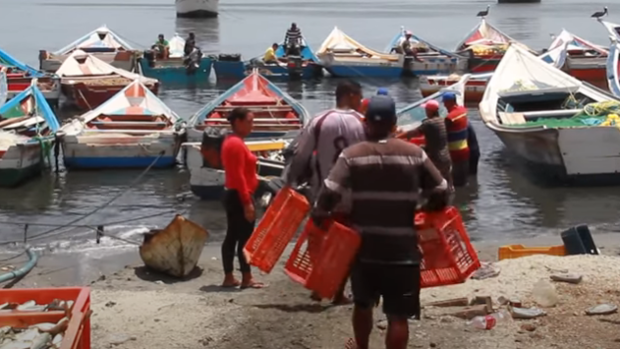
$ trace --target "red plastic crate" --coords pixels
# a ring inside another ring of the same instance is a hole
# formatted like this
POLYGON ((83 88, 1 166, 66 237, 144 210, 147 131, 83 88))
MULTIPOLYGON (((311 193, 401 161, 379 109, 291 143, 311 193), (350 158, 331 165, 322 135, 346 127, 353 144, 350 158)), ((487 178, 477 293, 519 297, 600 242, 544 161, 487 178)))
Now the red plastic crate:
POLYGON ((422 253, 421 274, 421 288, 456 284, 464 282, 470 275, 481 266, 477 254, 470 241, 459 212, 455 207, 448 207, 443 212, 421 213, 416 214, 415 220, 418 237, 418 245, 422 253))
MULTIPOLYGON (((0 303, 12 302, 20 304, 33 299, 38 304, 47 304, 56 299, 68 301, 71 300, 75 302, 72 308, 69 323, 62 342, 60 349, 91 349, 90 303, 90 288, 70 287, 64 288, 24 289, 14 289, 0 290, 0 303)), ((5 326, 26 327, 35 324, 45 322, 51 322, 56 323, 66 315, 63 311, 29 312, 17 311, 0 313, 0 327, 5 326)))
POLYGON ((324 230, 316 226, 313 222, 309 220, 292 253, 285 267, 285 272, 292 280, 301 284, 308 289, 314 291, 322 298, 330 299, 334 297, 338 289, 349 273, 351 264, 353 261, 361 243, 361 238, 357 232, 339 223, 332 221, 327 224, 328 229, 324 230))
POLYGON ((294 236, 297 230, 310 210, 310 206, 306 198, 289 187, 285 187, 280 190, 267 210, 245 246, 243 251, 248 263, 259 268, 262 272, 269 273, 276 264, 287 246, 294 236))

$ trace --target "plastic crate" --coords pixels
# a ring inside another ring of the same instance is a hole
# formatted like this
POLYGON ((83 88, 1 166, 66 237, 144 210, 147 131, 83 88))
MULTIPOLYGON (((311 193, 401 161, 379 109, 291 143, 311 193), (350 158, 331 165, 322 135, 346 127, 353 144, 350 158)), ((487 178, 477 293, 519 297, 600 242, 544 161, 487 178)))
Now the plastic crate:
POLYGON ((481 266, 477 254, 470 241, 462 221, 460 214, 456 208, 449 207, 440 212, 424 213, 417 213, 415 220, 418 237, 418 246, 422 254, 421 271, 421 287, 424 288, 462 283, 476 270, 481 266))
POLYGON ((322 298, 332 299, 341 285, 348 275, 353 261, 361 243, 361 238, 357 232, 339 223, 331 221, 327 224, 328 230, 321 229, 309 220, 292 253, 285 267, 285 272, 292 280, 301 284, 306 288, 315 292, 322 298))
POLYGON ((498 260, 511 259, 541 254, 545 255, 562 256, 566 256, 566 248, 562 245, 558 246, 542 247, 526 247, 522 245, 507 245, 505 246, 501 246, 498 250, 498 260))
MULTIPOLYGON (((0 302, 19 303, 23 303, 30 300, 34 300, 39 304, 47 304, 56 299, 68 301, 69 300, 74 301, 74 305, 70 311, 70 320, 59 349, 90 349, 91 343, 90 308, 91 304, 90 297, 90 288, 85 288, 73 287, 71 288, 18 289, 0 290, 0 302)), ((50 311, 42 312, 20 311, 0 312, 0 326, 27 327, 34 324, 46 322, 57 322, 67 315, 62 311, 50 311)))
POLYGON ((243 251, 248 263, 258 268, 265 273, 269 273, 276 264, 287 246, 294 236, 297 230, 310 210, 310 206, 306 198, 289 187, 285 187, 280 190, 267 210, 245 246, 243 251))

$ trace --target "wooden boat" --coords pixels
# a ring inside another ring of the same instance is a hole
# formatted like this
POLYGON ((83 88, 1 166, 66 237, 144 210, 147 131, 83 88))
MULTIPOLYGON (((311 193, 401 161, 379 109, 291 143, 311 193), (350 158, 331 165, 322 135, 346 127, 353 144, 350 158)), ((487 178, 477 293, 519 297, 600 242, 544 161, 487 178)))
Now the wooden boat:
POLYGON ((458 53, 469 57, 468 67, 468 71, 472 73, 477 73, 492 72, 499 63, 503 56, 509 44, 517 42, 509 36, 487 22, 483 16, 477 26, 469 33, 465 37, 456 47, 455 50, 458 53))
POLYGON ((8 91, 8 100, 29 88, 35 78, 39 89, 47 100, 52 105, 57 105, 61 94, 60 83, 60 79, 52 75, 37 70, 21 62, 6 52, 0 49, 0 70, 4 70, 7 75, 8 91))
MULTIPOLYGON (((407 72, 409 75, 422 76, 438 74, 450 74, 456 72, 464 72, 467 68, 467 57, 461 56, 457 54, 449 52, 439 47, 434 45, 418 36, 412 34, 411 39, 413 46, 416 50, 416 55, 423 62, 411 61, 408 65, 407 72)), ((384 51, 391 52, 396 48, 400 40, 404 37, 406 32, 404 27, 401 27, 400 31, 390 42, 384 51)))
MULTIPOLYGON (((190 187, 193 194, 204 200, 217 200, 221 199, 224 192, 224 182, 225 178, 220 159, 220 150, 218 146, 213 143, 209 144, 203 140, 202 144, 198 142, 183 143, 182 146, 186 155, 186 165, 190 173, 190 187)), ((267 183, 271 177, 280 177, 284 169, 284 164, 283 160, 278 158, 277 154, 287 147, 293 136, 280 139, 259 139, 246 141, 246 144, 250 150, 258 156, 258 175, 260 184, 255 196, 258 198, 267 190, 267 183)))
POLYGON ((561 45, 567 45, 567 51, 568 55, 565 64, 562 69, 572 76, 595 85, 602 88, 607 88, 606 63, 608 55, 608 50, 598 45, 592 43, 565 30, 563 30, 554 40, 548 50, 552 50, 561 45))
POLYGON ((125 40, 105 25, 104 25, 90 32, 64 47, 56 51, 52 52, 44 50, 39 51, 40 70, 52 73, 56 72, 67 58, 74 52, 78 50, 91 54, 103 61, 115 67, 129 71, 133 71, 136 67, 135 63, 137 55, 137 51, 125 40))
POLYGON ((188 122, 188 135, 190 141, 201 141, 204 128, 209 127, 229 129, 231 125, 226 118, 235 107, 245 107, 254 113, 254 130, 250 137, 266 137, 277 138, 291 131, 300 130, 309 119, 309 114, 301 104, 268 80, 259 73, 255 68, 250 75, 232 87, 193 115, 188 122))
POLYGON ((302 38, 302 44, 299 56, 286 57, 286 49, 282 42, 276 51, 277 63, 266 63, 262 61, 262 55, 258 57, 245 61, 241 61, 241 56, 237 54, 220 54, 213 65, 218 81, 232 79, 239 80, 252 73, 253 69, 258 69, 260 74, 270 79, 289 79, 294 80, 305 79, 309 79, 321 76, 323 72, 323 68, 320 64, 318 58, 313 51, 304 38, 302 38))
POLYGON ((169 57, 166 59, 157 58, 155 52, 151 50, 144 51, 143 55, 138 61, 141 73, 146 76, 170 83, 176 83, 181 84, 190 81, 208 81, 213 63, 211 57, 203 55, 197 69, 189 72, 184 62, 184 52, 185 40, 176 33, 169 41, 169 57))
POLYGON ((6 101, 8 96, 8 90, 7 75, 5 70, 1 69, 0 70, 0 107, 2 107, 6 101))
POLYGON ((56 73, 61 79, 62 90, 64 95, 73 103, 78 107, 82 109, 91 110, 97 107, 112 97, 127 86, 134 80, 139 80, 155 94, 157 94, 159 83, 156 79, 149 78, 114 67, 92 55, 79 50, 72 53, 63 63, 56 73))
POLYGON ((334 77, 355 77, 359 78, 363 77, 374 78, 397 78, 403 75, 404 71, 405 57, 399 54, 382 53, 366 47, 347 35, 336 26, 322 44, 316 53, 321 65, 334 77))
POLYGON ((620 99, 594 86, 579 80, 545 63, 517 45, 511 45, 499 66, 490 80, 480 105, 480 115, 486 126, 496 134, 509 150, 533 165, 531 169, 546 177, 551 177, 555 183, 561 182, 576 183, 584 182, 600 184, 620 180, 620 163, 617 149, 620 144, 620 133, 615 120, 620 112, 620 99))
POLYGON ((139 80, 135 80, 99 107, 75 119, 61 128, 61 142, 63 149, 65 167, 69 169, 120 168, 145 168, 152 164, 154 168, 170 167, 175 164, 180 145, 180 133, 184 132, 178 126, 179 117, 172 111, 139 80))
POLYGON ((607 78, 608 88, 614 96, 620 97, 620 76, 619 72, 620 68, 620 44, 617 39, 613 37, 609 52, 606 64, 606 72, 607 78))
MULTIPOLYGON (((418 128, 426 117, 426 112, 423 106, 425 103, 431 100, 436 100, 441 105, 439 112, 442 118, 447 115, 447 111, 443 105, 441 98, 445 92, 452 92, 456 95, 458 104, 463 106, 465 101, 466 85, 470 78, 470 74, 466 74, 462 76, 452 84, 443 88, 431 95, 409 105, 397 111, 398 118, 399 130, 405 132, 418 128)), ((425 143, 424 136, 408 139, 413 143, 420 145, 424 145, 425 143)))
POLYGON ((158 230, 152 230, 144 235, 144 240, 139 249, 140 256, 146 266, 156 271, 167 274, 174 277, 181 278, 187 277, 195 268, 199 260, 209 234, 203 227, 187 219, 180 215, 176 215, 172 220, 164 229, 158 230))
POLYGON ((21 184, 29 178, 41 173, 46 158, 49 154, 54 135, 60 126, 56 117, 42 93, 38 88, 35 79, 31 86, 0 107, 0 186, 15 186, 21 184))
MULTIPOLYGON (((465 86, 465 102, 468 103, 480 102, 485 91, 487 84, 493 73, 483 73, 471 74, 465 86)), ((425 76, 420 78, 420 89, 423 96, 429 96, 446 87, 458 82, 461 76, 457 74, 445 75, 425 76)), ((555 67, 560 68, 565 65, 567 54, 567 43, 554 48, 539 56, 539 58, 555 67)))

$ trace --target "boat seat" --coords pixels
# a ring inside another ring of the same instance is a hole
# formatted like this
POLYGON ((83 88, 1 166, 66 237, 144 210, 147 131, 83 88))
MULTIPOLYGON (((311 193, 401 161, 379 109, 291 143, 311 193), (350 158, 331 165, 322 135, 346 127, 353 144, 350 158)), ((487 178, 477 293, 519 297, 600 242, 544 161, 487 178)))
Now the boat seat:
POLYGON ((561 110, 557 110, 535 111, 531 111, 522 113, 525 119, 528 120, 542 118, 567 118, 572 117, 583 111, 580 109, 563 109, 561 110))
POLYGON ((502 124, 505 125, 514 125, 525 124, 526 120, 523 114, 521 113, 512 113, 498 112, 498 115, 502 124))

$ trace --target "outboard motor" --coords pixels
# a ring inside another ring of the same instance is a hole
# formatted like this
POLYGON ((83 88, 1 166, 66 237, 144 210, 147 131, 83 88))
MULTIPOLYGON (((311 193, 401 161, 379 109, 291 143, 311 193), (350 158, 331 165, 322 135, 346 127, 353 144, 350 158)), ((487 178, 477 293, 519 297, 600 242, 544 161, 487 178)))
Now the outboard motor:
POLYGON ((298 45, 294 43, 289 43, 286 48, 286 52, 285 52, 287 57, 290 56, 301 56, 301 47, 298 45))
POLYGON ((203 55, 201 51, 198 47, 194 47, 191 53, 185 57, 184 62, 186 70, 187 75, 191 75, 195 74, 198 69, 199 69, 201 60, 203 55))
POLYGON ((241 62, 241 54, 219 54, 217 59, 221 62, 241 62))
POLYGON ((223 142, 226 136, 227 132, 226 130, 217 128, 208 127, 204 129, 201 147, 201 152, 203 160, 203 167, 219 169, 222 169, 221 156, 221 150, 223 142))
POLYGON ((289 55, 287 58, 288 62, 287 63, 287 68, 290 80, 291 79, 301 79, 303 74, 303 61, 301 56, 297 55, 289 55))
POLYGON ((148 50, 144 52, 143 57, 143 58, 147 60, 149 67, 153 68, 155 66, 157 54, 155 50, 154 49, 152 50, 148 50))

